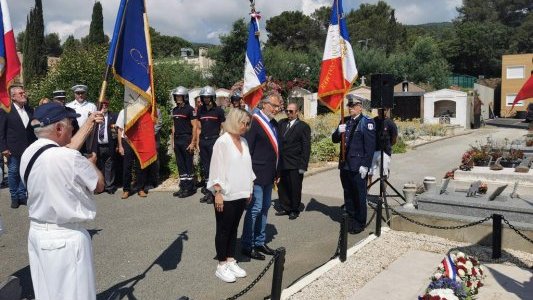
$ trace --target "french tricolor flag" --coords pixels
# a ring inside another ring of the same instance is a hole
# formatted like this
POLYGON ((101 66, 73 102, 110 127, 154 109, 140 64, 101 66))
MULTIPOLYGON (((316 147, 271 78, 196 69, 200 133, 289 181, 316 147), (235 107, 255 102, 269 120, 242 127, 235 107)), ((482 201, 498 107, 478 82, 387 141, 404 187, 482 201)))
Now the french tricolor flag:
POLYGON ((342 0, 334 0, 323 57, 321 68, 318 91, 318 96, 323 103, 330 109, 334 111, 338 110, 345 94, 356 79, 358 74, 351 44, 350 43, 342 6, 342 0))
POLYGON ((456 281, 460 280, 457 275, 457 270, 455 265, 450 255, 449 254, 443 259, 442 263, 444 267, 445 273, 444 271, 444 276, 456 281))
POLYGON ((255 108, 261 99, 263 94, 263 86, 266 81, 266 71, 264 65, 260 46, 258 22, 260 16, 258 12, 252 11, 249 27, 247 46, 246 52, 243 91, 243 98, 245 102, 251 109, 255 108))
POLYGON ((9 87, 16 76, 20 73, 21 66, 17 55, 14 32, 12 28, 8 6, 6 0, 0 0, 0 11, 2 22, 0 22, 0 32, 3 32, 3 38, 0 38, 0 107, 9 113, 11 105, 10 104, 9 87))

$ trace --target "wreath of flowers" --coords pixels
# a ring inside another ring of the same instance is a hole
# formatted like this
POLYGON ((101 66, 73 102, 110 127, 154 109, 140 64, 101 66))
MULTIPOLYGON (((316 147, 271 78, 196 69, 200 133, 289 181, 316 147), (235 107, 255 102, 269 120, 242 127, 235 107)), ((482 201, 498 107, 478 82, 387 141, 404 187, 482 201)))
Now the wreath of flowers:
POLYGON ((454 252, 449 255, 450 261, 453 262, 453 268, 456 273, 456 277, 454 281, 452 274, 445 269, 446 257, 438 267, 436 272, 431 278, 432 281, 429 285, 424 295, 418 297, 419 300, 471 300, 478 292, 479 288, 483 286, 483 281, 485 277, 483 268, 479 262, 475 257, 466 255, 462 252, 454 252))

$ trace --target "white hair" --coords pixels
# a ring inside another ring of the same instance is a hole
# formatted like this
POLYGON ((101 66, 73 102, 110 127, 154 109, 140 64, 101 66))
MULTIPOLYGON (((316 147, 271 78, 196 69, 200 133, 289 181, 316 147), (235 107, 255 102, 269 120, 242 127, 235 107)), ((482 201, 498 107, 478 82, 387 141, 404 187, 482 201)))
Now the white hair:
MULTIPOLYGON (((59 123, 66 127, 69 125, 68 120, 69 119, 65 118, 59 121, 42 127, 34 127, 34 131, 35 135, 39 138, 46 138, 48 137, 54 132, 56 123, 59 123)), ((36 119, 35 119, 30 122, 32 126, 40 124, 40 122, 36 119)))

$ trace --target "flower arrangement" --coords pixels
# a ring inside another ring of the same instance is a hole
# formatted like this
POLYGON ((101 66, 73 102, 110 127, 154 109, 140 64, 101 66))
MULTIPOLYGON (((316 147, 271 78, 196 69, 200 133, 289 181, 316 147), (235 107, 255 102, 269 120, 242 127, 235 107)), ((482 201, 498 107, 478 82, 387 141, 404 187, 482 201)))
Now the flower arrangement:
POLYGON ((488 187, 486 183, 481 183, 479 187, 478 188, 478 193, 481 194, 486 194, 488 189, 488 187))
POLYGON ((462 252, 455 252, 448 255, 438 267, 436 272, 431 278, 432 281, 426 290, 425 294, 419 297, 419 300, 471 300, 478 293, 478 289, 483 286, 482 282, 485 277, 483 269, 479 262, 476 258, 467 255, 462 252))

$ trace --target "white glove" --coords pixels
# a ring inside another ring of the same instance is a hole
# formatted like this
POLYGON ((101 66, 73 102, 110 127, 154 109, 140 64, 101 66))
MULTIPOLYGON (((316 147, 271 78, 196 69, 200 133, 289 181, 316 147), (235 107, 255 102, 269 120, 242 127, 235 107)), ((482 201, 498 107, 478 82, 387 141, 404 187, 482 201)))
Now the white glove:
POLYGON ((338 128, 339 133, 344 133, 346 130, 346 124, 340 124, 338 128))
POLYGON ((362 179, 366 179, 365 178, 368 172, 368 168, 364 166, 362 166, 359 168, 359 172, 360 174, 362 179))

